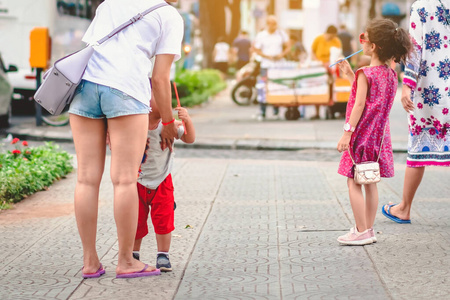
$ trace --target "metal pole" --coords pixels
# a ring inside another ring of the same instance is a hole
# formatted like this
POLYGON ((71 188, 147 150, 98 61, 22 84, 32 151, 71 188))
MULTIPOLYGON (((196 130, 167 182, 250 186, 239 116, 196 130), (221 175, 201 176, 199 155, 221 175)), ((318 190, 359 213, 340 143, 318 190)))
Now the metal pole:
MULTIPOLYGON (((36 102, 35 101, 36 119, 36 126, 42 126, 42 107, 36 102)), ((36 90, 40 87, 41 83, 41 74, 43 70, 42 68, 36 68, 36 90)))

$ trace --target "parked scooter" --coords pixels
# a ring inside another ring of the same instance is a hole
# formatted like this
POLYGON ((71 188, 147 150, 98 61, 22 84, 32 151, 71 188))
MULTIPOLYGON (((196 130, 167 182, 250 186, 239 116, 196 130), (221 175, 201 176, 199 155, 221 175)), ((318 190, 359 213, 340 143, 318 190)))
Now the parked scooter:
POLYGON ((231 94, 232 100, 237 104, 241 106, 246 106, 257 103, 257 91, 256 87, 257 79, 260 73, 260 67, 261 61, 254 59, 240 69, 237 74, 237 82, 233 88, 231 94))

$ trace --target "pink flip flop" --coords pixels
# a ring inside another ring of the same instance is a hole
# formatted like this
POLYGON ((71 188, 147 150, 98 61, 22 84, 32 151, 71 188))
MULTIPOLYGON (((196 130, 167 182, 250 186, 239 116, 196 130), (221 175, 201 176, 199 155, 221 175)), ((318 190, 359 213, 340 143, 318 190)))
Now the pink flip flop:
MULTIPOLYGON (((104 274, 105 274, 105 270, 102 265, 101 263, 100 266, 98 270, 94 273, 82 273, 83 278, 97 278, 104 274)), ((83 267, 84 269, 84 266, 83 267)))
POLYGON ((160 275, 161 273, 159 269, 155 269, 154 271, 149 272, 145 272, 149 266, 148 264, 145 264, 144 268, 141 271, 128 273, 121 274, 117 274, 116 277, 117 278, 131 278, 142 277, 151 276, 160 275))

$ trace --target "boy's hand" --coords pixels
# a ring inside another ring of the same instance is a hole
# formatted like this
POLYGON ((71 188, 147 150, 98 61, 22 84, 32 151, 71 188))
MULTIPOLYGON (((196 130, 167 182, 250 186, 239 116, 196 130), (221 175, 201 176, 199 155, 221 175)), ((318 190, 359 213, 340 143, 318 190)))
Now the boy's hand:
POLYGON ((183 121, 186 122, 188 122, 190 119, 190 117, 187 110, 183 107, 176 107, 175 110, 177 110, 178 114, 178 118, 183 121))

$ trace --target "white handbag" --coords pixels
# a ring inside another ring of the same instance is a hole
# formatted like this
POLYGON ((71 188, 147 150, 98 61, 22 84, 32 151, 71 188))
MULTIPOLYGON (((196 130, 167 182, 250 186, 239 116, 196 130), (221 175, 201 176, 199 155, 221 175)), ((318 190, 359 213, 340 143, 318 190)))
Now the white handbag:
POLYGON ((378 162, 380 157, 386 129, 387 124, 386 123, 383 133, 383 135, 380 147, 380 152, 376 161, 372 161, 364 162, 356 164, 351 154, 349 149, 347 150, 352 161, 354 166, 354 179, 355 183, 362 185, 367 184, 371 184, 376 183, 381 181, 380 167, 378 162))
POLYGON ((115 29, 109 34, 92 45, 89 45, 83 49, 62 58, 55 62, 53 67, 48 70, 43 76, 43 82, 36 92, 34 96, 35 101, 48 111, 51 115, 59 115, 68 104, 72 101, 75 91, 81 80, 90 59, 94 52, 94 47, 100 45, 127 27, 143 18, 147 14, 161 7, 169 5, 166 3, 161 3, 135 16, 115 29))
POLYGON ((380 173, 380 169, 378 161, 374 162, 365 162, 358 164, 354 164, 354 179, 356 183, 361 185, 365 184, 369 184, 376 183, 381 181, 380 173))

